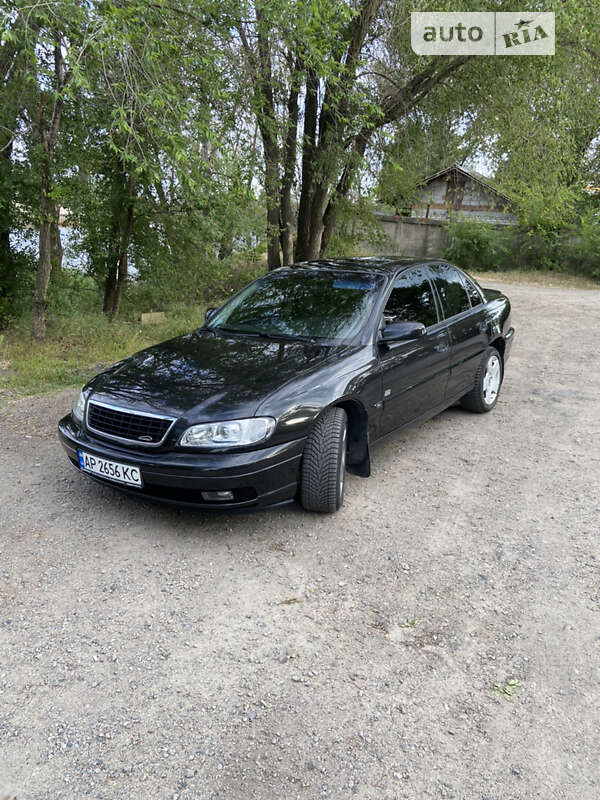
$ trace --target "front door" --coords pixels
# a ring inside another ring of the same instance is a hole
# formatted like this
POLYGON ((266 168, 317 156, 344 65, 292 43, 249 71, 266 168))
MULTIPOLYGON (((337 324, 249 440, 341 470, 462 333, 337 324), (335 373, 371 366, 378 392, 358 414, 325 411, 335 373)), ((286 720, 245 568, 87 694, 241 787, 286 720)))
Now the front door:
POLYGON ((424 335, 414 339, 380 346, 380 365, 382 374, 383 404, 381 436, 424 415, 444 402, 449 371, 450 350, 448 333, 445 324, 439 320, 433 289, 425 267, 417 267, 401 274, 396 280, 383 313, 382 326, 391 322, 410 321, 420 322, 427 328, 424 335))

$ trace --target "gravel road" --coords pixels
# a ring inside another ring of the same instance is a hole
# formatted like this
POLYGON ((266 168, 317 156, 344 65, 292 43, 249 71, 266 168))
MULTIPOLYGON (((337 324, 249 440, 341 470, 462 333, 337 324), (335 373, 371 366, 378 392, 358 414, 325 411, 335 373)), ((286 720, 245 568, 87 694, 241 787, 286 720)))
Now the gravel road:
POLYGON ((193 514, 138 502, 75 474, 60 449, 55 432, 57 418, 70 406, 70 391, 35 399, 4 399, 0 422, 0 792, 26 800, 65 798, 190 798, 240 800, 295 798, 454 798, 458 800, 597 799, 600 795, 600 596, 598 540, 600 511, 600 292, 498 285, 511 295, 517 335, 499 404, 490 415, 472 415, 455 407, 423 425, 390 438, 375 451, 372 479, 348 478, 345 507, 335 516, 310 515, 294 505, 247 515, 193 514))

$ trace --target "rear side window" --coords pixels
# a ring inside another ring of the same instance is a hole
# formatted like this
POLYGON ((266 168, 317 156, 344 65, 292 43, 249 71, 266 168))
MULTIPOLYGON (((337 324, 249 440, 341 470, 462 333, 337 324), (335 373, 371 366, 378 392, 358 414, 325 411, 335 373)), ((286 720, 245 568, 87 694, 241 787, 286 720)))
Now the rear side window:
POLYGON ((484 301, 479 290, 475 284, 467 276, 463 276, 463 280, 465 284, 471 303, 472 307, 479 305, 484 301))
POLYGON ((455 269, 448 265, 441 264, 432 268, 435 284, 442 304, 442 308, 445 318, 452 317, 470 309, 471 305, 467 291, 463 283, 460 273, 455 269))
POLYGON ((424 269, 416 269, 408 273, 404 273, 396 279, 394 286, 384 310, 384 318, 386 322, 392 322, 410 321, 419 322, 428 327, 438 322, 437 312, 431 284, 424 269))

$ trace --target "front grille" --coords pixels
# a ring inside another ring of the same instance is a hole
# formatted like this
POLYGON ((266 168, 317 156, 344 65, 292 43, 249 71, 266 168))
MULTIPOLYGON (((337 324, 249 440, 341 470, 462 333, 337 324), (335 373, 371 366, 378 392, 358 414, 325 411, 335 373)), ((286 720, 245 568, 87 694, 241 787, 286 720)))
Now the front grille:
POLYGON ((131 441, 146 446, 157 445, 162 442, 175 419, 119 409, 89 400, 87 411, 87 427, 91 430, 109 437, 131 441))

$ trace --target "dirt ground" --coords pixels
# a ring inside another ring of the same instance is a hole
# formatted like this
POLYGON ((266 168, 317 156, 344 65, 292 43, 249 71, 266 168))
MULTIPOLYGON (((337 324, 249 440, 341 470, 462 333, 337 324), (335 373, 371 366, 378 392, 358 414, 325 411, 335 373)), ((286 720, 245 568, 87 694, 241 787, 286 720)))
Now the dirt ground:
POLYGON ((335 516, 308 515, 295 505, 247 515, 200 515, 148 505, 99 486, 72 471, 55 438, 56 419, 69 407, 71 393, 5 401, 0 420, 0 791, 23 800, 66 798, 199 798, 233 800, 296 798, 454 798, 458 800, 597 799, 600 795, 600 593, 598 541, 600 512, 600 292, 501 285, 512 298, 517 335, 498 406, 490 415, 473 415, 455 408, 423 425, 393 437, 374 451, 372 479, 348 478, 345 507, 335 516))

